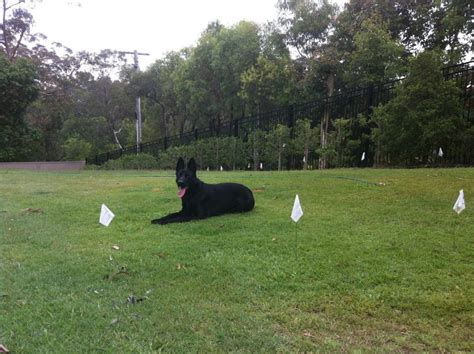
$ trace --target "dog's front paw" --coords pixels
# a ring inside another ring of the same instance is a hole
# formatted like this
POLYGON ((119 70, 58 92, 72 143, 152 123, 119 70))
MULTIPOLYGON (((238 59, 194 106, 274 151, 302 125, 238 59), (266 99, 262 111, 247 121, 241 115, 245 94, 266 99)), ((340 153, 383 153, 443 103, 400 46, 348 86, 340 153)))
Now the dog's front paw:
POLYGON ((150 222, 153 224, 157 224, 161 225, 166 224, 165 220, 164 222, 162 218, 159 219, 155 219, 150 222))

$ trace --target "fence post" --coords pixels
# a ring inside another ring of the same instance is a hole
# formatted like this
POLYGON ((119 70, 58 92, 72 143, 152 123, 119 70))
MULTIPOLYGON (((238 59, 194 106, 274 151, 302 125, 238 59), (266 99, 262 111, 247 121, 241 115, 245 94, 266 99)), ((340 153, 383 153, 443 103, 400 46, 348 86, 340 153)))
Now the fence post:
POLYGON ((198 128, 195 128, 194 131, 194 136, 195 140, 198 140, 198 128))
POLYGON ((168 146, 168 138, 166 135, 164 138, 164 150, 167 150, 168 146))

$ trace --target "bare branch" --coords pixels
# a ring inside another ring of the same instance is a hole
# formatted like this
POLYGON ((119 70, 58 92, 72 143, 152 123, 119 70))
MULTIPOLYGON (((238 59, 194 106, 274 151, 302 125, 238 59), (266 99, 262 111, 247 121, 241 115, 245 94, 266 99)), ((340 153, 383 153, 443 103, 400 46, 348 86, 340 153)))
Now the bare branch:
POLYGON ((26 28, 24 28, 21 33, 16 45, 12 52, 11 57, 10 59, 14 59, 14 58, 16 55, 18 49, 22 41, 24 35, 26 31, 26 28))

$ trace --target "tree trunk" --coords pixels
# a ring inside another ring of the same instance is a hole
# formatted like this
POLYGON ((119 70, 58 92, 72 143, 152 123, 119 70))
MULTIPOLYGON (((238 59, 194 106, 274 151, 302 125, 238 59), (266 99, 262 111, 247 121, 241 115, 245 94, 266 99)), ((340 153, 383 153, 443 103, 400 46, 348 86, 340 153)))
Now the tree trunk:
POLYGON ((257 171, 259 166, 259 155, 258 148, 256 144, 254 144, 253 149, 253 153, 254 167, 254 171, 257 171))
MULTIPOLYGON (((331 72, 326 79, 327 93, 327 99, 324 112, 323 119, 321 123, 321 134, 320 145, 324 154, 324 151, 327 146, 329 122, 330 120, 330 112, 331 108, 330 99, 332 96, 334 91, 334 87, 335 75, 331 72)), ((324 155, 319 158, 319 169, 327 169, 327 159, 324 155)))
POLYGON ((278 156, 278 171, 281 171, 281 162, 282 158, 281 157, 282 153, 283 152, 279 151, 278 156))
POLYGON ((303 170, 307 170, 308 168, 309 147, 310 146, 306 145, 304 151, 304 157, 303 170))

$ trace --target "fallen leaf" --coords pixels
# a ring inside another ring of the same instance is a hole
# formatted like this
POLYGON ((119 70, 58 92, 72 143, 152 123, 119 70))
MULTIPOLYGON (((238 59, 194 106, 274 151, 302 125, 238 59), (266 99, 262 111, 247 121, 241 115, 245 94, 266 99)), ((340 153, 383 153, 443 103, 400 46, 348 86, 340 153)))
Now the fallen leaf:
POLYGON ((40 208, 27 208, 22 211, 24 212, 37 213, 41 213, 44 211, 40 208))
POLYGON ((114 250, 120 250, 120 247, 116 245, 113 245, 112 248, 114 250))
POLYGON ((177 270, 186 269, 186 266, 183 264, 178 263, 176 266, 176 268, 177 270))
POLYGON ((257 193, 265 192, 264 191, 264 189, 262 189, 256 188, 258 189, 253 189, 252 192, 257 193))
POLYGON ((271 241, 276 241, 278 239, 275 237, 271 239, 273 240, 271 241))
POLYGON ((304 331, 303 334, 305 337, 315 337, 308 331, 304 331))
POLYGON ((118 323, 119 321, 119 319, 118 318, 114 318, 110 323, 110 325, 114 325, 118 323))

